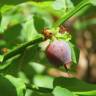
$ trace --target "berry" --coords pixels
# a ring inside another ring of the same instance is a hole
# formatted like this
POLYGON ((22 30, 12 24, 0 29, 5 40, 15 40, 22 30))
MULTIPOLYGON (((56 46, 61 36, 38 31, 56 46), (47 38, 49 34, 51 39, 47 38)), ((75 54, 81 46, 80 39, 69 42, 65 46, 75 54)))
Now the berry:
POLYGON ((60 40, 56 40, 54 41, 50 44, 48 46, 46 50, 46 54, 49 60, 49 61, 53 62, 51 63, 58 67, 62 65, 65 65, 63 66, 67 69, 69 69, 69 68, 71 61, 71 50, 67 42, 66 42, 62 40, 58 41, 60 40))

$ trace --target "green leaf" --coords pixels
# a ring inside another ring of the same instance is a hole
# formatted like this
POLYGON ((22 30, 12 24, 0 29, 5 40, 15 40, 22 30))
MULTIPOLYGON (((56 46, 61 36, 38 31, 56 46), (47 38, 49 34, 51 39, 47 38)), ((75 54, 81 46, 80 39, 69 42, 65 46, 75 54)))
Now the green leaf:
POLYGON ((23 24, 23 27, 21 32, 21 36, 20 37, 22 41, 28 41, 33 40, 31 39, 35 37, 34 36, 38 35, 38 34, 35 28, 33 18, 30 18, 28 21, 23 24))
POLYGON ((56 10, 66 9, 67 5, 66 7, 66 0, 55 0, 55 2, 53 4, 53 8, 56 10))
POLYGON ((53 78, 48 76, 47 76, 38 75, 34 77, 33 81, 36 86, 40 87, 49 88, 53 88, 53 78))
POLYGON ((26 88, 25 84, 23 80, 19 78, 16 78, 10 75, 6 75, 5 78, 7 78, 15 87, 17 92, 17 96, 24 96, 24 92, 26 88))
POLYGON ((66 6, 68 9, 66 10, 70 9, 69 10, 75 7, 72 1, 73 0, 66 0, 66 6))
POLYGON ((3 76, 0 75, 0 96, 17 96, 17 92, 15 86, 10 82, 12 81, 10 81, 3 76))
POLYGON ((96 6, 96 0, 89 0, 92 5, 96 6))
MULTIPOLYGON (((17 24, 22 24, 23 22, 28 20, 32 18, 33 14, 35 14, 36 15, 37 13, 40 18, 39 19, 43 18, 42 19, 41 21, 43 20, 45 22, 46 21, 47 22, 46 25, 51 26, 52 26, 52 20, 51 22, 52 19, 48 12, 45 12, 47 11, 41 8, 44 6, 39 6, 44 3, 37 4, 39 3, 33 2, 26 2, 28 3, 24 3, 16 5, 17 6, 6 5, 1 8, 1 15, 2 17, 0 29, 2 33, 3 32, 8 28, 13 26, 17 24), (48 21, 48 17, 49 19, 51 21, 48 21)), ((43 22, 39 22, 40 23, 43 23, 40 25, 43 26, 44 25, 43 22)), ((50 1, 49 3, 48 1, 48 7, 49 5, 50 1)), ((47 3, 46 1, 45 3, 47 3)), ((37 20, 36 21, 38 22, 37 20)))
POLYGON ((61 78, 56 78, 53 83, 54 88, 56 86, 60 86, 64 88, 66 88, 74 92, 82 92, 91 91, 95 90, 96 92, 96 85, 95 84, 93 85, 94 84, 89 84, 85 82, 75 78, 67 78, 59 77, 61 78))
POLYGON ((32 92, 34 92, 30 89, 26 89, 26 91, 25 96, 32 96, 32 92))
POLYGON ((55 95, 53 96, 74 96, 72 92, 65 88, 59 87, 61 86, 56 86, 52 93, 55 95))
POLYGON ((71 0, 55 0, 53 3, 53 8, 56 10, 69 10, 67 9, 73 8, 73 4, 71 0))
POLYGON ((32 66, 36 73, 41 73, 45 70, 45 66, 42 65, 36 62, 30 62, 29 65, 32 66))
POLYGON ((3 5, 3 7, 1 7, 0 12, 2 14, 4 14, 10 10, 12 10, 14 7, 14 5, 3 5))
MULTIPOLYGON (((10 27, 14 26, 13 26, 22 23, 23 21, 25 21, 25 17, 23 16, 24 15, 18 12, 15 13, 14 10, 10 10, 9 13, 7 12, 6 14, 2 15, 1 24, 0 24, 0 30, 2 33, 10 27), (16 14, 13 14, 13 12, 16 14), (11 12, 10 11, 11 11, 11 12), (12 11, 13 11, 13 12, 12 11), (12 12, 12 13, 11 13, 12 12)), ((15 9, 15 8, 12 8, 15 9)))
POLYGON ((69 41, 69 45, 71 49, 71 53, 72 57, 71 55, 73 64, 76 64, 77 66, 78 63, 80 51, 79 48, 75 47, 77 46, 75 45, 70 42, 69 41))
POLYGON ((41 15, 40 17, 40 12, 38 15, 38 12, 36 16, 35 14, 33 20, 34 18, 34 26, 38 32, 42 32, 42 30, 43 30, 45 26, 45 22, 42 17, 44 16, 41 15))
POLYGON ((4 58, 4 55, 0 55, 0 62, 2 62, 4 58))
POLYGON ((4 32, 7 28, 10 21, 10 16, 3 16, 1 21, 0 24, 1 22, 0 27, 0 33, 4 33, 4 32))
POLYGON ((18 45, 16 44, 20 44, 21 42, 21 40, 19 39, 21 27, 20 25, 16 25, 14 26, 9 28, 5 31, 4 32, 4 39, 6 43, 6 47, 10 49, 12 49, 18 45))

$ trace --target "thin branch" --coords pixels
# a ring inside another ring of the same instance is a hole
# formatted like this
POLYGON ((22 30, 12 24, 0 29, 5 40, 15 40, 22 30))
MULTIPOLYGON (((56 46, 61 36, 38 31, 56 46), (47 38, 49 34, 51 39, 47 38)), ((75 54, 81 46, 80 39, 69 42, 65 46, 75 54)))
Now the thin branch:
POLYGON ((54 25, 53 27, 55 27, 55 28, 59 26, 66 21, 75 14, 82 9, 87 6, 91 6, 91 2, 90 4, 89 0, 84 0, 80 2, 76 7, 69 11, 68 10, 68 14, 67 12, 65 16, 65 14, 58 20, 57 21, 54 25))
POLYGON ((32 38, 34 39, 28 42, 23 44, 16 48, 4 55, 4 57, 3 62, 18 54, 24 51, 26 47, 30 46, 30 45, 39 43, 44 40, 43 36, 41 35, 36 36, 35 38, 32 38))

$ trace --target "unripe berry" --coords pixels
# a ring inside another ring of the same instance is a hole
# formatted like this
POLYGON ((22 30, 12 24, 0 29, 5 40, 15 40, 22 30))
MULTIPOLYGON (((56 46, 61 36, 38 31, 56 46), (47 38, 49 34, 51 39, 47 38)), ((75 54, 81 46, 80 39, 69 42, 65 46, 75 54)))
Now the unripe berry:
POLYGON ((58 67, 61 65, 65 65, 64 66, 66 69, 69 68, 70 64, 72 60, 71 59, 71 51, 70 47, 68 43, 62 40, 58 41, 60 40, 56 40, 54 41, 50 44, 49 45, 46 50, 46 54, 48 58, 52 63, 53 64, 58 67))

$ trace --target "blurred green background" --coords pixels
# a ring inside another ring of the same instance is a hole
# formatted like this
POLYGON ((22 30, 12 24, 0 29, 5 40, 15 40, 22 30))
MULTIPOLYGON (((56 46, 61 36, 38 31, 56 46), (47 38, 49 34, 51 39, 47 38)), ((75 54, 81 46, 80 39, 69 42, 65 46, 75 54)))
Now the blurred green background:
MULTIPOLYGON (((41 33, 44 28, 52 28, 53 24, 61 17, 77 5, 81 0, 0 0, 0 53, 1 55, 7 53, 21 44, 25 42, 29 42, 33 37, 39 33, 41 33)), ((35 45, 36 46, 31 46, 27 49, 20 55, 18 55, 12 58, 3 64, 0 64, 0 74, 6 78, 1 77, 1 81, 2 80, 6 81, 8 79, 9 81, 13 80, 9 85, 14 89, 14 94, 9 94, 8 96, 14 96, 16 90, 20 90, 17 92, 17 96, 23 96, 24 91, 23 89, 26 89, 24 84, 30 84, 29 88, 27 90, 26 96, 31 96, 30 94, 33 92, 33 96, 45 96, 45 94, 40 94, 32 91, 30 91, 30 86, 33 88, 37 88, 38 90, 37 86, 41 87, 50 88, 52 89, 53 87, 52 83, 54 78, 59 76, 66 77, 66 73, 58 69, 53 68, 55 67, 50 66, 50 63, 46 57, 43 49, 39 49, 43 46, 39 46, 35 45), (13 88, 13 86, 11 86, 11 83, 16 87, 17 88, 13 88), (22 88, 18 88, 18 87, 21 83, 22 88), (14 76, 15 77, 11 77, 10 75, 14 76), (18 94, 22 94, 23 95, 18 95, 18 94), (21 79, 22 77, 23 81, 21 79)), ((77 73, 74 76, 80 80, 83 80, 89 83, 95 84, 96 82, 96 11, 96 7, 92 6, 88 6, 81 10, 64 23, 63 26, 68 29, 69 33, 72 35, 73 41, 74 42, 76 42, 76 46, 81 49, 80 50, 80 55, 78 64, 76 69, 77 73)), ((56 91, 52 92, 55 94, 57 90, 63 90, 62 88, 56 87, 56 91)), ((49 96, 54 96, 51 94, 46 94, 49 96)), ((73 92, 72 88, 68 87, 73 92)), ((67 83, 68 83, 66 79, 64 79, 67 83)), ((3 95, 1 96, 6 96, 6 95, 7 94, 3 95)), ((2 94, 2 90, 0 88, 1 92, 2 94)), ((74 81, 76 80, 71 79, 74 81)), ((57 81, 56 84, 58 83, 57 81)), ((9 89, 8 92, 10 91, 9 89)))

